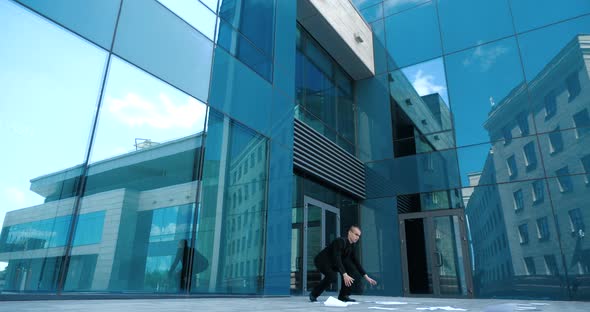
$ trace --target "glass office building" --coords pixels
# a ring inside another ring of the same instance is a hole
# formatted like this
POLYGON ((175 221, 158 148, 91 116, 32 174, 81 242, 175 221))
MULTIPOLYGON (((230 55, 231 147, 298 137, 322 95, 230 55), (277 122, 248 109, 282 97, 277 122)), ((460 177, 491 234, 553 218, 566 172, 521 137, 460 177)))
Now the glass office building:
POLYGON ((485 298, 531 298, 561 300, 590 300, 590 240, 584 236, 590 220, 590 3, 585 0, 296 0, 108 0, 76 1, 0 0, 0 137, 4 148, 0 160, 0 298, 107 296, 305 295, 321 278, 312 261, 321 248, 356 223, 362 228, 359 255, 366 270, 380 284, 355 288, 355 292, 374 295, 485 298))

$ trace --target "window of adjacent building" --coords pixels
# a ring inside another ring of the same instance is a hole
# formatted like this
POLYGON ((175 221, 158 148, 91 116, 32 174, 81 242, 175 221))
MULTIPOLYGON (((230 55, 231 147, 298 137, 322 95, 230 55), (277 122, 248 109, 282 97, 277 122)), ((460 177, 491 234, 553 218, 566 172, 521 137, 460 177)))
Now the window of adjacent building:
POLYGON ((511 127, 507 126, 506 126, 502 128, 502 132, 504 140, 504 144, 506 145, 511 143, 512 139, 511 127))
POLYGON ((548 219, 547 217, 541 217, 543 218, 539 218, 536 220, 537 230, 537 236, 539 240, 544 241, 548 240, 550 236, 549 228, 548 219))
POLYGON ((539 203, 544 201, 544 185, 543 180, 537 180, 532 183, 532 188, 533 202, 535 203, 539 203))
POLYGON ((570 102, 574 100, 580 93, 581 89, 578 73, 579 72, 575 72, 571 74, 566 78, 566 82, 567 90, 569 94, 568 101, 570 102))
POLYGON ((523 193, 521 189, 520 189, 514 192, 513 193, 514 207, 515 211, 523 210, 524 206, 523 193))
POLYGON ((590 154, 588 154, 581 158, 581 162, 584 169, 585 174, 586 172, 585 178, 585 182, 588 186, 590 183, 590 154))
POLYGON ((550 254, 548 255, 544 255, 545 268, 546 270, 546 275, 551 275, 555 276, 559 275, 557 264, 556 260, 555 255, 550 254))
POLYGON ((528 143, 523 147, 525 162, 525 164, 527 168, 535 168, 537 163, 537 160, 535 150, 535 143, 536 142, 532 141, 528 143))
POLYGON ((579 138, 585 135, 590 132, 590 118, 587 109, 583 109, 577 113, 573 116, 576 134, 576 138, 579 138))
POLYGON ((518 114, 517 119, 518 126, 522 136, 525 136, 529 134, 530 132, 529 124, 527 114, 526 112, 522 112, 518 114))
POLYGON ((545 111, 545 118, 546 120, 551 118, 552 117, 556 114, 557 107, 556 100, 556 95, 554 91, 552 91, 546 95, 544 99, 545 111))
POLYGON ((556 171, 557 179, 559 188, 562 193, 568 192, 572 191, 573 187, 572 181, 570 176, 569 175, 569 171, 568 166, 565 166, 556 171))
POLYGON ((518 173, 517 168, 516 160, 514 155, 512 155, 506 160, 508 171, 509 176, 512 178, 516 177, 518 173))
POLYGON ((571 232, 585 231, 585 226, 581 209, 580 208, 576 208, 568 211, 571 232))
POLYGON ((527 244, 529 241, 528 224, 525 223, 518 226, 518 228, 520 244, 527 244))
POLYGON ((536 275, 536 269, 534 261, 535 260, 531 257, 526 257, 524 258, 526 273, 528 275, 536 275))
POLYGON ((557 127, 554 131, 549 133, 548 135, 549 143, 550 154, 554 154, 559 152, 563 150, 563 141, 561 132, 559 131, 559 127, 557 127))

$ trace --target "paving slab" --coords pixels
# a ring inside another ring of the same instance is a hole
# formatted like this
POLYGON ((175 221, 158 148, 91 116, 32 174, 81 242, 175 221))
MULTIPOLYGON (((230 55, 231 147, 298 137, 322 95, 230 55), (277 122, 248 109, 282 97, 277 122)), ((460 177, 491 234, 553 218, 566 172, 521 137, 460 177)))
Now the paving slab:
POLYGON ((532 311, 555 312, 590 312, 590 302, 564 301, 475 299, 408 298, 404 297, 359 296, 354 297, 358 303, 344 307, 330 307, 323 304, 329 296, 322 296, 318 298, 318 302, 311 303, 306 296, 293 296, 289 297, 241 298, 197 298, 175 299, 133 299, 85 300, 56 300, 34 301, 0 301, 0 311, 21 312, 40 312, 52 311, 67 312, 72 311, 81 312, 102 312, 106 311, 125 312, 179 312, 200 311, 215 312, 238 311, 246 312, 263 311, 287 311, 291 312, 306 311, 380 312, 387 311, 405 312, 438 311, 471 311, 494 312, 521 312, 532 311))

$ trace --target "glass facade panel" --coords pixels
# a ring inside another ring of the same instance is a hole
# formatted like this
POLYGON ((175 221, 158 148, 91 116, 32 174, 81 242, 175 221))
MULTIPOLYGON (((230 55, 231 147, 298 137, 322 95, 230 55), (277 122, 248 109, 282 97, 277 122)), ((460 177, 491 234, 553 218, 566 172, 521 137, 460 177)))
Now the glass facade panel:
POLYGON ((254 294, 263 292, 265 262, 263 257, 265 248, 264 231, 266 227, 267 200, 268 162, 269 147, 267 139, 216 111, 211 108, 207 126, 206 148, 204 156, 202 189, 196 237, 196 249, 210 265, 206 267, 197 267, 203 261, 194 261, 191 293, 239 293, 254 294))
POLYGON ((19 2, 47 17, 59 23, 69 29, 106 49, 110 49, 113 39, 117 17, 122 0, 96 0, 84 1, 54 0, 50 1, 28 0, 16 0, 19 2))
POLYGON ((510 296, 515 297, 531 295, 536 296, 544 296, 555 299, 567 297, 567 285, 564 279, 564 264, 559 254, 560 244, 557 233, 566 223, 566 219, 562 220, 558 212, 554 212, 554 206, 548 201, 536 201, 533 193, 528 191, 532 184, 538 183, 545 193, 545 180, 539 180, 481 186, 462 190, 468 222, 471 249, 473 254, 473 281, 477 297, 495 297, 512 292, 510 296))
MULTIPOLYGON (((78 256, 87 256, 83 263, 68 267, 67 291, 178 292, 188 287, 175 268, 187 265, 179 252, 188 246, 196 197, 196 182, 199 178, 199 164, 206 111, 204 104, 119 58, 112 56, 89 165, 85 190, 80 206, 80 213, 106 209, 104 222, 108 235, 99 243, 90 248, 74 247, 71 252, 78 256), (94 274, 89 276, 79 271, 90 266, 94 274)), ((85 236, 76 234, 74 241, 86 240, 85 236)), ((78 227, 82 226, 82 214, 79 219, 78 227)), ((86 231, 96 231, 94 227, 86 231)))
POLYGON ((229 54, 223 49, 217 46, 214 60, 209 105, 229 115, 243 123, 249 127, 261 133, 265 134, 269 134, 271 124, 270 117, 273 101, 272 86, 265 80, 229 54))
POLYGON ((582 15, 590 12, 590 3, 584 0, 569 0, 559 4, 554 1, 548 0, 509 0, 516 30, 519 33, 550 24, 582 15))
POLYGON ((410 9, 419 5, 431 1, 427 0, 383 0, 384 16, 392 15, 410 9))
POLYGON ((445 57, 449 90, 451 111, 455 122, 457 146, 461 146, 521 136, 518 120, 509 116, 523 114, 521 119, 532 121, 527 94, 515 38, 510 38, 449 55, 445 57))
POLYGON ((216 15, 201 3, 195 0, 156 0, 165 6, 170 10, 199 31, 213 41, 214 39, 216 24, 216 15))
POLYGON ((113 50, 116 54, 197 98, 202 101, 207 101, 212 59, 213 43, 207 38, 170 11, 164 9, 157 1, 125 0, 122 6, 113 50), (156 19, 159 23, 153 23, 156 19))
POLYGON ((386 36, 386 46, 388 51, 393 57, 395 64, 389 64, 389 69, 394 69, 414 64, 438 57, 442 54, 440 35, 435 2, 429 2, 404 12, 401 14, 396 14, 385 18, 386 36))
POLYGON ((223 20, 230 24, 244 36, 258 49, 262 51, 265 55, 270 57, 272 61, 274 42, 275 6, 275 0, 264 1, 248 0, 243 1, 237 0, 220 0, 219 17, 223 20))
POLYGON ((0 84, 3 90, 0 94, 0 137, 7 151, 0 156, 0 160, 3 164, 3 173, 0 179, 0 224, 3 224, 0 242, 0 291, 13 293, 28 292, 55 292, 59 284, 59 275, 70 232, 70 222, 79 188, 91 129, 105 67, 107 52, 13 2, 0 1, 0 17, 3 25, 0 29, 0 39, 3 47, 0 51, 0 84))
POLYGON ((437 0, 443 46, 445 53, 449 53, 512 35, 514 34, 508 1, 486 0, 437 0), (493 22, 490 22, 490 17, 493 17, 493 22))
POLYGON ((295 116, 353 155, 355 154, 356 123, 356 107, 352 90, 353 81, 343 70, 302 27, 298 25, 298 40, 296 62, 295 92, 298 104, 295 116))

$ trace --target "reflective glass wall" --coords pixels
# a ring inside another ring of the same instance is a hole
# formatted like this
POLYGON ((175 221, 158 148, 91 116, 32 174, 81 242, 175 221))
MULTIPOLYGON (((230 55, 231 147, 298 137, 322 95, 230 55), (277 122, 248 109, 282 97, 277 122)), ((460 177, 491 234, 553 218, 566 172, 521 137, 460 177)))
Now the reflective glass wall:
POLYGON ((588 200, 589 147, 587 134, 590 129, 590 68, 589 59, 590 5, 587 1, 441 0, 432 1, 352 0, 374 30, 376 77, 358 83, 357 94, 359 106, 359 155, 367 164, 369 207, 377 213, 387 206, 402 213, 443 209, 463 209, 467 218, 473 284, 475 297, 527 297, 584 300, 590 299, 589 243, 585 237, 585 224, 590 222, 590 211, 584 205, 588 200), (366 103, 372 101, 384 103, 379 110, 366 103))
MULTIPOLYGON (((286 56, 294 61, 282 63, 281 70, 294 72, 295 29, 294 6, 277 6, 274 1, 226 1, 110 0, 79 3, 0 0, 2 48, 0 52, 0 80, 5 90, 0 97, 0 136, 10 151, 0 156, 4 171, 0 184, 0 294, 57 293, 260 294, 266 292, 267 218, 282 221, 279 211, 269 208, 269 193, 291 181, 292 171, 285 182, 283 168, 292 168, 287 146, 292 132, 293 104, 291 89, 273 87, 274 54, 282 62, 286 56), (275 46, 275 15, 293 23, 281 23, 280 28, 291 32, 292 56, 275 46), (255 107, 262 116, 275 116, 277 120, 291 119, 291 133, 287 123, 269 122, 270 118, 249 118, 247 112, 255 107), (254 102, 251 89, 267 95, 254 102), (276 185, 268 186, 272 174, 276 185)), ((290 193, 280 199, 270 198, 290 216, 290 193)), ((289 270, 285 260, 283 267, 273 268, 275 273, 289 270)))

